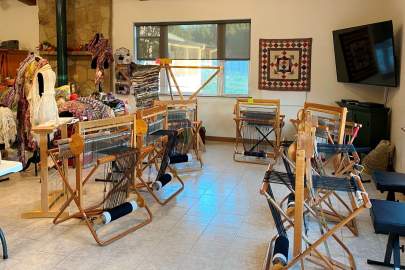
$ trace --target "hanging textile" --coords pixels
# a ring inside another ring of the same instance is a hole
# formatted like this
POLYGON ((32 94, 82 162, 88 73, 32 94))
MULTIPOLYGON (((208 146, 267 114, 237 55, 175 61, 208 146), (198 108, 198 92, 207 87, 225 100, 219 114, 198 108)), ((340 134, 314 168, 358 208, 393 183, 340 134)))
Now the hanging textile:
POLYGON ((34 150, 38 147, 31 132, 33 115, 34 110, 39 106, 39 100, 33 92, 33 83, 39 69, 48 64, 47 60, 33 54, 29 54, 21 63, 17 71, 17 76, 13 91, 7 99, 8 107, 15 103, 17 104, 17 131, 18 155, 21 162, 25 165, 25 150, 34 150))
POLYGON ((88 49, 92 54, 92 59, 91 68, 96 69, 95 84, 96 86, 101 84, 104 79, 104 69, 108 68, 110 64, 114 61, 113 53, 112 52, 112 48, 108 39, 104 38, 103 34, 97 32, 93 39, 89 42, 88 49))
POLYGON ((159 82, 160 66, 152 65, 139 65, 132 63, 131 66, 131 89, 135 95, 137 108, 147 108, 152 106, 154 100, 159 100, 159 82))

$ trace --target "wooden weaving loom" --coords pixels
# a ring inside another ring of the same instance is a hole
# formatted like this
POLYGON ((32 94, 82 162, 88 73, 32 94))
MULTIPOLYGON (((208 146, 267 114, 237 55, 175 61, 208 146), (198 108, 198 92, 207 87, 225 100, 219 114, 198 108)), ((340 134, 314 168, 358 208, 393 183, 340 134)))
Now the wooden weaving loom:
POLYGON ((171 159, 172 163, 175 160, 184 165, 185 164, 189 165, 190 169, 201 169, 203 165, 203 162, 201 154, 201 150, 204 146, 202 139, 200 135, 200 130, 202 126, 202 121, 198 119, 198 106, 197 99, 191 99, 187 100, 161 100, 155 101, 155 105, 166 105, 168 110, 168 129, 173 130, 177 130, 178 134, 178 143, 171 159), (199 168, 194 166, 194 161, 199 161, 199 168), (194 157, 192 156, 191 152, 194 152, 194 157))
POLYGON ((71 138, 60 140, 58 149, 51 150, 50 154, 70 195, 53 222, 58 224, 73 218, 83 219, 96 242, 102 246, 107 245, 142 227, 151 222, 152 214, 141 195, 135 187, 134 180, 135 166, 138 154, 135 141, 136 121, 134 115, 128 115, 117 117, 76 123, 75 132, 71 138), (108 171, 107 176, 101 196, 89 198, 85 197, 92 203, 88 207, 83 195, 84 187, 91 185, 90 181, 101 167, 108 171), (72 157, 75 161, 75 186, 72 185, 59 164, 72 157), (61 216, 73 202, 78 211, 65 217, 61 216), (114 226, 121 217, 127 228, 116 231, 114 226), (141 207, 145 210, 142 218, 134 218, 141 207), (83 170, 90 170, 84 178, 83 170))
POLYGON ((217 66, 185 66, 171 65, 172 60, 167 58, 162 58, 157 60, 161 67, 161 68, 165 70, 166 76, 168 83, 170 89, 171 99, 173 99, 171 84, 171 79, 175 87, 179 96, 180 100, 184 100, 184 96, 182 91, 173 72, 173 69, 197 69, 214 70, 214 72, 209 78, 204 81, 200 87, 189 96, 188 100, 192 100, 196 98, 198 94, 202 91, 204 87, 208 85, 221 71, 221 67, 217 66))
POLYGON ((280 100, 253 99, 249 98, 238 98, 234 108, 234 112, 235 116, 234 120, 236 125, 236 134, 233 159, 236 161, 253 163, 268 164, 271 159, 275 159, 278 155, 281 142, 281 133, 284 122, 284 116, 280 114, 280 100), (274 134, 274 139, 272 140, 268 137, 274 134))
POLYGON ((298 130, 297 140, 295 144, 296 149, 285 151, 285 154, 281 154, 287 173, 275 171, 273 168, 274 162, 269 165, 263 180, 260 193, 265 196, 273 217, 278 233, 270 242, 264 265, 264 269, 278 270, 283 269, 290 269, 300 262, 302 270, 306 268, 305 260, 319 266, 323 269, 356 269, 355 261, 348 247, 337 237, 336 232, 356 217, 365 209, 372 206, 359 176, 352 174, 346 178, 340 178, 328 176, 319 176, 313 169, 311 164, 314 157, 316 125, 312 124, 311 114, 307 111, 304 116, 296 122, 298 130), (357 206, 355 210, 332 227, 324 221, 322 210, 318 205, 326 198, 317 191, 326 189, 333 190, 344 190, 354 194, 357 206), (272 184, 281 184, 288 188, 294 197, 295 209, 293 215, 289 215, 283 203, 277 202, 272 190, 272 184), (347 258, 348 264, 336 260, 333 256, 328 244, 328 240, 334 240, 338 248, 343 251, 347 258), (307 232, 314 231, 308 225, 306 219, 309 215, 317 221, 321 235, 311 241, 307 232), (293 254, 289 257, 289 243, 288 234, 290 230, 293 238, 293 254), (324 244, 326 254, 319 249, 324 244))
POLYGON ((168 130, 167 125, 167 114, 168 116, 167 106, 162 104, 150 108, 138 110, 136 114, 137 119, 145 122, 147 126, 147 130, 146 134, 138 135, 136 138, 138 147, 140 151, 140 157, 137 164, 137 172, 136 177, 140 182, 136 184, 136 188, 145 188, 160 205, 165 205, 179 194, 184 188, 184 183, 177 173, 175 169, 170 166, 170 153, 176 145, 177 141, 177 131, 168 130), (171 195, 166 198, 162 198, 158 193, 161 189, 174 179, 177 179, 180 185, 171 195), (154 181, 150 179, 150 174, 153 167, 156 169, 156 176, 154 181), (148 179, 145 179, 144 172, 149 168, 148 179))
MULTIPOLYGON (((352 143, 358 132, 359 126, 354 123, 348 123, 346 120, 347 108, 313 103, 305 103, 302 113, 310 112, 313 119, 317 124, 315 136, 316 140, 315 169, 320 175, 331 175, 328 171, 328 165, 331 164, 333 169, 332 176, 340 177, 355 174, 361 178, 362 167, 359 163, 360 159, 352 143), (351 137, 345 142, 345 137, 351 137), (351 136, 350 127, 353 127, 351 136)), ((350 207, 343 198, 338 193, 331 191, 325 191, 325 196, 328 196, 328 199, 324 200, 323 206, 326 207, 323 211, 330 221, 331 220, 338 222, 343 219, 345 215, 336 210, 334 205, 341 204, 349 215, 356 208, 355 199, 352 193, 347 193, 351 204, 350 207)), ((356 220, 354 219, 345 226, 355 235, 358 236, 358 230, 356 220)))

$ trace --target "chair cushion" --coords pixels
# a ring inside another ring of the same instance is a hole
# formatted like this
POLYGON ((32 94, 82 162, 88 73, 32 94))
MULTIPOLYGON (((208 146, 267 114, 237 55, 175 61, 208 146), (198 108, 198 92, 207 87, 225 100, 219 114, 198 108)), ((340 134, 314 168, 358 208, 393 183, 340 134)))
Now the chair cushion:
POLYGON ((379 200, 371 199, 372 207, 370 210, 370 214, 372 219, 375 232, 380 234, 395 233, 399 234, 401 236, 405 236, 405 203, 397 202, 393 201, 379 200))
POLYGON ((378 190, 382 192, 387 191, 391 191, 405 193, 405 174, 401 173, 391 172, 379 171, 375 171, 373 174, 373 179, 375 183, 378 190))

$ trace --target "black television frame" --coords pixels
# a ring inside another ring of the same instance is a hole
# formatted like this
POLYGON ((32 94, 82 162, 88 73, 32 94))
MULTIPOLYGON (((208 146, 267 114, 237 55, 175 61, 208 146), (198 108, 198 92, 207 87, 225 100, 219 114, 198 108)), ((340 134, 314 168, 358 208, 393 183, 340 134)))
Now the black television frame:
POLYGON ((399 87, 399 70, 395 44, 394 40, 393 21, 388 19, 387 21, 383 21, 375 23, 368 24, 352 27, 347 28, 339 29, 332 31, 334 51, 335 58, 336 76, 338 82, 347 83, 366 85, 378 86, 387 87, 399 87), (391 39, 393 46, 394 68, 394 73, 395 81, 393 85, 373 83, 362 82, 350 81, 339 80, 339 70, 347 70, 346 63, 344 59, 344 55, 342 49, 342 45, 337 48, 336 44, 340 41, 340 34, 350 33, 357 30, 360 30, 371 25, 383 24, 384 23, 390 23, 392 34, 391 39), (340 65, 344 65, 343 67, 340 65))

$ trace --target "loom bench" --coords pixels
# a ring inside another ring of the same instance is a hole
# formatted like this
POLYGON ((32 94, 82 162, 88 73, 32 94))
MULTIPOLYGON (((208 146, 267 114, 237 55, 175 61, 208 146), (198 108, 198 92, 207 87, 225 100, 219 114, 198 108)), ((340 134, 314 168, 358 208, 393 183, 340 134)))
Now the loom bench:
POLYGON ((395 201, 395 193, 397 192, 405 194, 405 174, 401 173, 394 172, 376 171, 373 174, 372 178, 375 184, 377 189, 381 192, 386 192, 384 191, 388 191, 387 200, 391 201, 395 201))
POLYGON ((387 234, 389 235, 385 254, 384 261, 367 260, 367 263, 373 265, 378 265, 382 266, 393 267, 394 270, 405 269, 405 266, 400 266, 400 251, 404 252, 404 246, 400 246, 399 236, 405 236, 405 203, 383 200, 371 199, 372 207, 370 212, 375 232, 378 234, 387 234), (394 263, 391 263, 392 254, 394 263))

